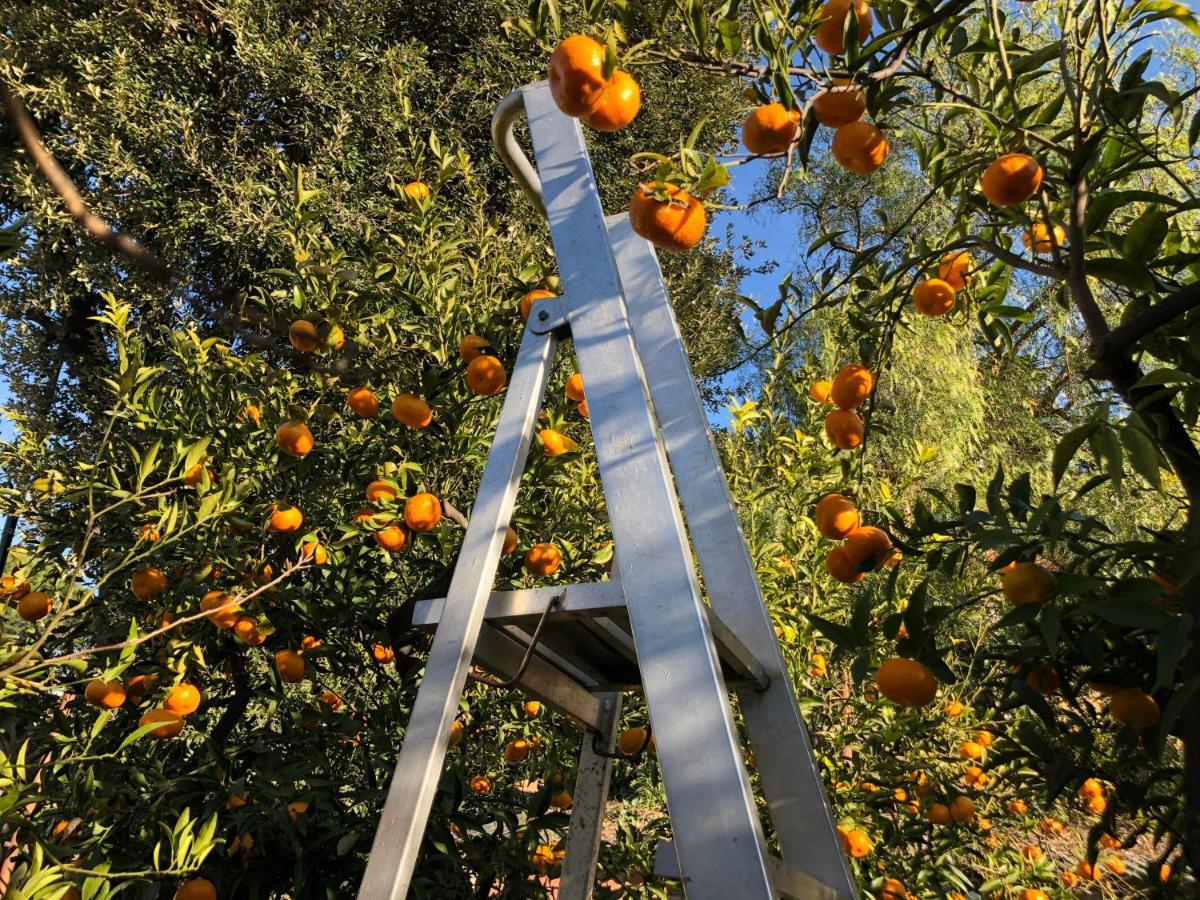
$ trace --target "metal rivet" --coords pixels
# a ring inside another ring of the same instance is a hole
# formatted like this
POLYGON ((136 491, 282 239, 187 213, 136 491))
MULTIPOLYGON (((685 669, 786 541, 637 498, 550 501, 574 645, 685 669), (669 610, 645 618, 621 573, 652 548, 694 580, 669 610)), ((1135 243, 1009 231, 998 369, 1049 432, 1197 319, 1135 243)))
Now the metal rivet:
POLYGON ((549 317, 549 313, 545 310, 541 310, 538 314, 539 321, 546 321, 549 317))

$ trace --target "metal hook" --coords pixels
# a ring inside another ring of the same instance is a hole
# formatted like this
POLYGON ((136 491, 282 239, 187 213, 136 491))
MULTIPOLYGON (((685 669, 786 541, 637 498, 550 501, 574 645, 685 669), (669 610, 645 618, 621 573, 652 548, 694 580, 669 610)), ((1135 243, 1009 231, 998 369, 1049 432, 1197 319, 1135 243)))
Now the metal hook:
POLYGON ((516 120, 525 113, 524 97, 521 88, 509 93, 498 105, 492 120, 491 131, 493 143, 507 168, 530 199, 540 214, 546 216, 541 182, 536 170, 517 142, 513 130, 516 120))
POLYGON ((502 681, 488 676, 468 673, 468 677, 472 680, 496 688, 511 688, 517 686, 523 677, 533 657, 539 642, 542 631, 552 611, 560 606, 565 596, 564 592, 553 596, 542 614, 532 635, 524 657, 516 672, 508 679, 502 681))
POLYGON ((602 735, 598 733, 592 733, 592 751, 597 755, 604 758, 615 760, 632 760, 640 758, 650 746, 652 739, 652 725, 647 721, 645 737, 640 748, 632 754, 626 754, 619 751, 611 753, 604 749, 600 743, 602 735))

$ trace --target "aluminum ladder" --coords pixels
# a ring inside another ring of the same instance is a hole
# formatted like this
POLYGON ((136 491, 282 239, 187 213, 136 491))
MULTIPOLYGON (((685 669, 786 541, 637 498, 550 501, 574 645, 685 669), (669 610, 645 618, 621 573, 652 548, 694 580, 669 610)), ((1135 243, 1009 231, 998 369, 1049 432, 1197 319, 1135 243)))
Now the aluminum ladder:
POLYGON ((645 692, 674 838, 659 845, 655 872, 681 880, 687 900, 753 900, 780 897, 846 900, 856 897, 800 713, 730 495, 654 251, 630 226, 627 215, 604 217, 580 124, 557 110, 545 81, 516 90, 500 104, 492 124, 493 138, 511 172, 548 219, 564 289, 562 296, 535 304, 521 342, 495 436, 446 598, 417 604, 413 622, 436 631, 358 896, 367 900, 402 900, 408 891, 460 697, 472 664, 512 679, 522 690, 585 726, 593 735, 584 739, 559 885, 561 900, 591 898, 608 786, 622 689, 645 692), (504 592, 490 590, 558 343, 570 337, 584 382, 595 449, 616 549, 612 578, 606 582, 504 592), (769 854, 728 699, 735 689, 782 858, 769 854), (537 170, 517 145, 512 128, 521 113, 527 117, 537 170), (704 602, 693 563, 693 547, 710 605, 704 602))

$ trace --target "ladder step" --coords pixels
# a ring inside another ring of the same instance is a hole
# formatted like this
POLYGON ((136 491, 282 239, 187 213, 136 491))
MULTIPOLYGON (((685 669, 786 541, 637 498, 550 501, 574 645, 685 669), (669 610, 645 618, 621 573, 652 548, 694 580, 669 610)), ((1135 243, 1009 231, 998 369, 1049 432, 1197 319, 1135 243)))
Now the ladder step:
MULTIPOLYGON (((485 614, 485 622, 501 632, 514 642, 528 644, 531 634, 552 600, 558 598, 558 605, 549 613, 535 655, 590 691, 635 690, 640 687, 636 653, 626 608, 626 600, 618 580, 562 586, 491 592, 485 614)), ((705 612, 727 683, 765 689, 769 682, 765 668, 733 632, 706 606, 705 612)), ((434 631, 444 612, 445 599, 439 598, 414 603, 412 625, 434 631)))
MULTIPOLYGON (((794 900, 842 900, 843 896, 832 888, 787 864, 775 856, 767 856, 769 873, 777 896, 794 900)), ((660 878, 684 881, 684 892, 689 888, 681 873, 674 842, 661 839, 656 845, 654 875, 660 878)), ((736 852, 735 848, 730 848, 730 852, 736 852)))

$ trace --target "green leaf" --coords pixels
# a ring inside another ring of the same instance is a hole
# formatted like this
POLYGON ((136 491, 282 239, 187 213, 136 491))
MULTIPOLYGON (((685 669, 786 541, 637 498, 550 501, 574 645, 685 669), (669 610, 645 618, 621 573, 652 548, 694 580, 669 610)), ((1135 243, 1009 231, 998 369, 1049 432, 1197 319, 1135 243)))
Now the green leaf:
POLYGON ((1135 471, 1157 490, 1161 491, 1160 456, 1154 443, 1142 428, 1126 420, 1124 427, 1120 429, 1121 438, 1131 465, 1135 471))
POLYGON ((1136 629, 1160 629, 1170 617, 1166 612, 1150 603, 1133 600, 1111 599, 1083 605, 1083 609, 1104 620, 1118 626, 1136 629))
POLYGON ((1086 264, 1087 274, 1100 280, 1113 282, 1136 290, 1149 291, 1154 290, 1155 284, 1149 271, 1143 266, 1129 260, 1110 257, 1088 258, 1086 264))
POLYGON ((1078 450, 1097 426, 1096 422, 1088 422, 1066 433, 1060 440, 1053 453, 1051 471, 1053 488, 1056 490, 1070 462, 1074 457, 1078 450))
POLYGON ((803 613, 812 626, 841 650, 852 651, 859 648, 859 643, 850 629, 815 614, 803 613))
POLYGON ((1165 215, 1155 207, 1148 207, 1130 226, 1125 236, 1122 248, 1122 256, 1128 261, 1138 263, 1149 263, 1156 255, 1168 233, 1168 221, 1165 215))
POLYGON ((1159 629, 1158 638, 1158 653, 1156 681, 1153 691, 1173 685, 1176 671, 1188 644, 1188 640, 1193 628, 1194 620, 1191 615, 1184 615, 1177 618, 1173 618, 1159 629))

